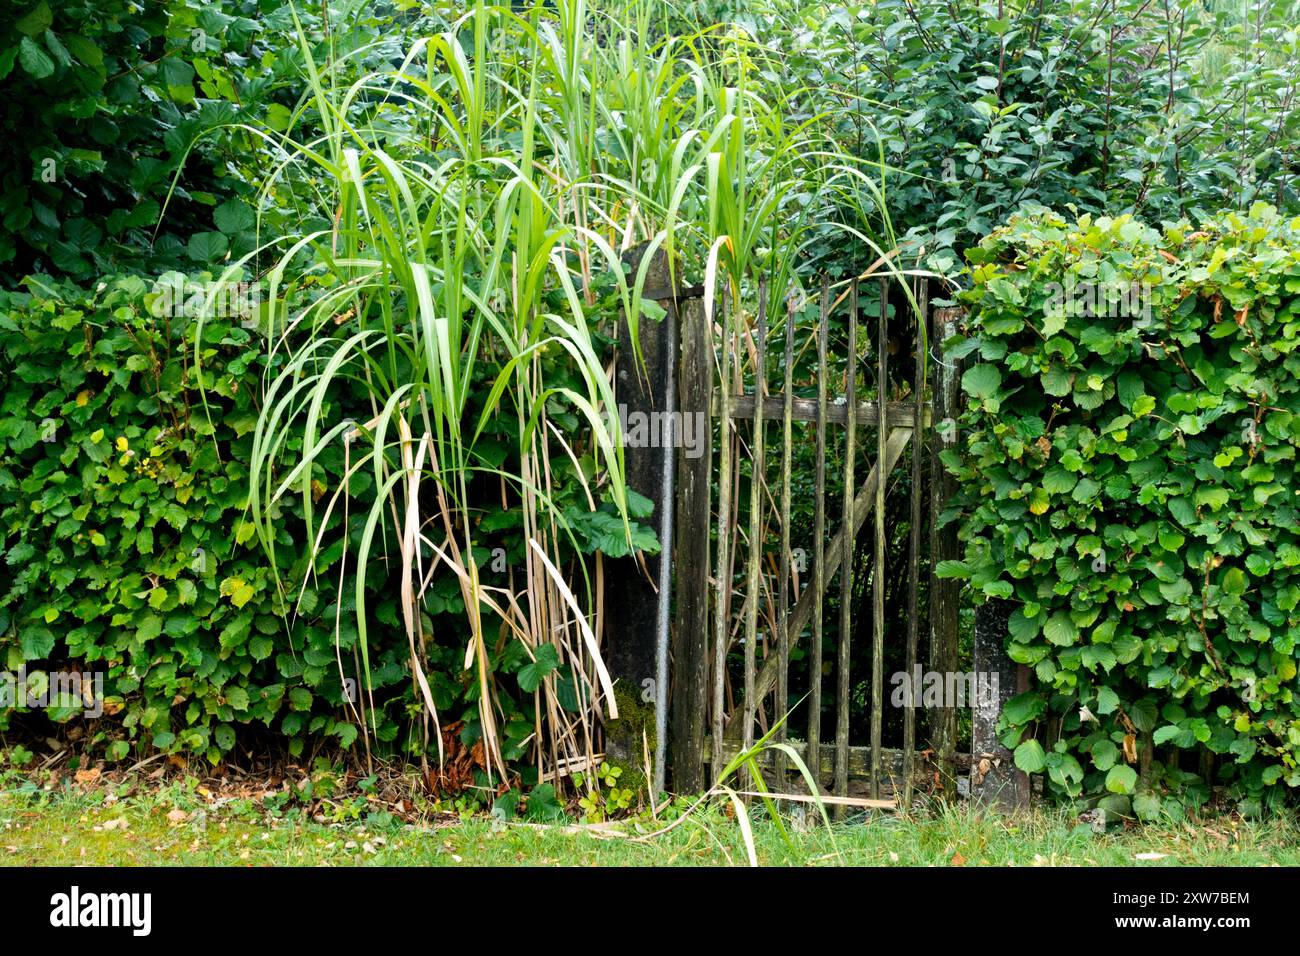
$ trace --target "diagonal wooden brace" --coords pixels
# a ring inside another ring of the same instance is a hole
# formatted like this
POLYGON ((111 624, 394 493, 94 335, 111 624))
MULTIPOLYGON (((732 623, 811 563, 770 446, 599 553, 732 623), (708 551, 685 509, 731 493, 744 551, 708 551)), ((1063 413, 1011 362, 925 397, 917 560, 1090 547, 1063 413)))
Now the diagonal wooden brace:
MULTIPOLYGON (((876 503, 876 484, 880 479, 881 472, 878 462, 867 476, 854 500, 854 536, 861 529, 876 503)), ((815 601, 823 599, 824 595, 815 595, 811 586, 806 588, 791 611, 787 631, 791 647, 797 644, 811 617, 815 601)), ((755 699, 760 699, 770 691, 775 683, 781 650, 778 636, 756 680, 755 687, 755 699)), ((891 429, 887 441, 884 473, 886 477, 893 469, 914 433, 912 428, 900 428, 891 429)), ((832 581, 841 561, 841 540, 845 530, 842 526, 827 544, 825 551, 825 565, 822 581, 832 581)), ((727 723, 728 737, 739 726, 737 715, 741 712, 738 707, 727 723)))

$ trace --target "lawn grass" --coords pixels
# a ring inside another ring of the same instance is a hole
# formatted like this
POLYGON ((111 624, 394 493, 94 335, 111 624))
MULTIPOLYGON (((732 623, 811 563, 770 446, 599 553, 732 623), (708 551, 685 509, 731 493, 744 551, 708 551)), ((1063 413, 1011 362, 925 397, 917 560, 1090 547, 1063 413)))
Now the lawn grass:
MULTIPOLYGON (((746 865, 747 856, 740 826, 720 805, 697 812, 668 832, 645 838, 662 824, 646 818, 594 828, 580 825, 537 825, 442 813, 420 824, 405 823, 388 814, 349 810, 357 818, 322 823, 297 806, 272 806, 253 800, 215 801, 192 786, 170 785, 116 799, 111 788, 87 788, 68 783, 51 790, 0 780, 0 864, 10 866, 73 865, 203 866, 354 865, 420 866, 519 865, 604 866, 746 865)), ((846 821, 830 829, 791 819, 789 846, 757 809, 753 812, 756 855, 760 865, 976 866, 981 865, 1056 866, 1300 865, 1300 834, 1292 817, 1279 815, 1261 822, 1226 817, 1109 830, 1101 835, 1062 811, 1040 810, 1011 819, 965 807, 905 818, 889 815, 846 821)))

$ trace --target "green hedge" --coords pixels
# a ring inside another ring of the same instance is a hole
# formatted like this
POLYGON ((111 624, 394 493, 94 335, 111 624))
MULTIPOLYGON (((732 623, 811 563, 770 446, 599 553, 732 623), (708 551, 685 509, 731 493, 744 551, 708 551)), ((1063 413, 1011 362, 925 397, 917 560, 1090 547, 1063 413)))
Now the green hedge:
MULTIPOLYGON (((208 321, 202 334, 203 394, 197 389, 192 318, 153 316, 157 298, 142 278, 102 281, 93 292, 30 283, 37 293, 0 293, 0 669, 75 667, 104 673, 108 719, 93 722, 87 743, 115 758, 125 757, 136 743, 204 754, 214 762, 234 745, 238 724, 265 725, 283 734, 296 752, 309 734, 334 735, 345 746, 356 737, 356 727, 343 717, 329 582, 305 594, 299 616, 290 623, 266 561, 243 520, 247 494, 247 466, 264 353, 237 317, 208 321)), ((286 508, 280 534, 288 546, 301 531, 295 513, 286 508)), ((403 669, 390 659, 380 670, 380 682, 400 680, 403 669)), ((344 651, 355 638, 350 610, 341 616, 344 651)), ((73 717, 71 711, 54 711, 56 721, 73 717)), ((0 709, 0 729, 13 718, 0 709)))
POLYGON ((1300 431, 1300 219, 1285 220, 1261 203, 1245 214, 1227 213, 1195 230, 1184 222, 1153 229, 1127 217, 1070 220, 1041 208, 1014 218, 970 251, 971 285, 960 297, 971 308, 967 333, 950 354, 969 357, 961 382, 968 399, 959 442, 943 456, 962 486, 956 503, 966 555, 939 568, 942 575, 968 578, 976 596, 1014 601, 1007 646, 1013 660, 1032 666, 1037 686, 1008 704, 1000 727, 1022 770, 1046 773, 1052 789, 1069 796, 1105 794, 1111 808, 1148 818, 1206 798, 1211 784, 1227 783, 1252 803, 1300 785, 1300 705, 1295 696, 1300 613, 1300 522, 1296 460, 1300 431), (1208 751, 1215 758, 1181 757, 1189 751, 1208 751))
MULTIPOLYGON (((138 277, 103 280, 92 291, 29 277, 25 292, 0 293, 0 671, 92 670, 104 674, 105 715, 82 723, 82 709, 49 709, 44 716, 86 728, 77 745, 92 755, 120 759, 156 748, 202 755, 214 763, 260 727, 266 736, 254 748, 352 747, 358 735, 357 713, 345 704, 339 664, 365 702, 372 749, 416 755, 436 751, 411 684, 407 641, 384 561, 371 561, 367 575, 370 693, 357 658, 354 567, 346 567, 339 506, 309 586, 297 597, 305 574, 301 501, 291 493, 277 506, 275 550, 282 590, 248 519, 248 465, 268 363, 262 333, 239 312, 237 295, 220 300, 226 318, 205 318, 196 371, 195 314, 212 276, 168 273, 153 285, 138 277)), ((443 724, 458 722, 460 744, 471 749, 480 738, 477 674, 464 668, 465 610, 457 578, 447 573, 433 580, 421 620, 424 666, 443 724)), ((519 641, 503 634, 487 655, 500 692, 506 760, 521 760, 533 740, 533 697, 541 677, 559 665, 544 655, 533 661, 519 641)), ((518 505, 502 502, 500 485, 487 481, 472 488, 479 517, 478 560, 499 586, 520 562, 524 544, 518 505)), ((564 484, 555 495, 584 553, 623 556, 629 551, 607 501, 591 512, 565 458, 555 469, 564 484)), ((318 455, 312 485, 318 521, 345 472, 342 444, 318 455)), ((323 414, 365 420, 370 411, 341 379, 323 414)), ((504 457, 516 423, 506 415, 488 425, 478 447, 504 457)), ((346 534, 348 556, 357 554, 368 511, 353 504, 346 534)), ((580 688, 567 666, 557 668, 563 705, 577 711, 580 688)), ((374 480, 364 468, 349 479, 353 499, 366 501, 374 480)), ((656 546, 651 528, 633 522, 634 541, 651 552, 656 546)), ((629 496, 634 517, 647 518, 651 503, 633 492, 629 496)), ((556 406, 552 416, 570 430, 579 426, 572 411, 556 406)), ((15 711, 0 704, 0 732, 14 725, 15 711)), ((492 386, 485 371, 475 380, 476 396, 492 386)), ((21 707, 19 720, 43 720, 21 707)))

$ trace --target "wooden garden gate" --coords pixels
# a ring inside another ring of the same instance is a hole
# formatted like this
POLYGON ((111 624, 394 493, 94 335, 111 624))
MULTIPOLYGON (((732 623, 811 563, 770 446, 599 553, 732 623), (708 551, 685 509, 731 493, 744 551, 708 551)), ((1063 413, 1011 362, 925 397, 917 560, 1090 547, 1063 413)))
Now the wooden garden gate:
MULTIPOLYGON (((670 687, 669 694, 654 693, 656 734, 628 723, 610 734, 610 752, 639 764, 652 739, 658 790, 669 765, 674 793, 701 792, 739 748, 748 748, 787 713, 821 714, 823 698, 832 705, 833 729, 823 741, 820 719, 809 720, 801 741, 783 721, 771 738, 790 744, 816 776, 820 791, 859 806, 906 806, 919 779, 951 798, 957 794, 957 710, 949 705, 927 709, 928 747, 918 750, 917 702, 904 708, 898 747, 884 746, 886 651, 912 676, 918 666, 943 674, 956 672, 960 583, 932 575, 936 561, 959 556, 955 524, 936 525, 952 487, 937 457, 958 413, 960 369, 940 361, 938 346, 956 331, 957 309, 931 309, 925 279, 852 280, 834 286, 823 280, 814 302, 791 299, 773 307, 762 284, 748 310, 722 294, 707 319, 700 289, 672 289, 665 264, 653 264, 644 296, 665 306, 669 318, 640 339, 650 375, 617 374, 620 412, 660 414, 678 430, 670 452, 627 444, 629 483, 655 500, 662 554, 637 571, 612 575, 606 601, 614 676, 635 686, 670 687), (906 558, 906 627, 887 628, 883 574, 891 542, 885 506, 890 478, 908 490, 906 558), (870 590, 870 674, 862 701, 853 700, 854 578, 870 590), (813 494, 809 554, 792 549, 791 505, 813 494), (839 435, 842 493, 828 502, 828 451, 839 435), (869 521, 873 531, 867 568, 855 567, 855 544, 869 521), (791 653, 806 655, 807 686, 791 687, 791 653), (811 476, 793 465, 797 447, 812 450, 811 476), (879 400, 859 400, 859 383, 874 379, 879 400), (852 716, 868 728, 862 743, 851 738, 852 716), (832 356, 831 317, 845 330, 832 356), (827 597, 839 597, 835 620, 826 619, 827 597), (858 445, 871 465, 859 476, 858 445), (822 660, 825 629, 836 636, 822 660), (689 428, 689 416, 702 417, 703 427, 689 428), (680 440, 693 432, 698 440, 689 448, 680 440), (864 785, 851 797, 850 780, 864 785)), ((972 784, 1002 788, 1013 771, 993 732, 1001 706, 1017 684, 995 634, 973 665, 1003 671, 999 701, 972 712, 972 784)), ((779 751, 768 761, 782 787, 799 785, 779 751)))
MULTIPOLYGON (((889 803, 885 786, 906 804, 911 798, 916 756, 916 707, 905 708, 901 752, 886 753, 882 740, 885 700, 885 585, 883 575, 888 549, 885 507, 887 484, 909 445, 920 448, 935 419, 934 400, 924 386, 927 337, 913 321, 914 358, 906 386, 890 391, 890 282, 883 281, 863 287, 876 293, 874 347, 860 348, 860 283, 855 279, 835 290, 823 280, 812 329, 797 346, 796 301, 774 309, 761 285, 752 321, 724 295, 713 336, 701 307, 686 307, 682 329, 681 408, 707 407, 723 436, 719 448, 682 462, 678 497, 673 746, 674 779, 679 783, 705 761, 720 769, 739 747, 750 749, 761 727, 773 727, 806 690, 807 737, 797 748, 822 787, 823 632, 828 624, 836 629, 833 667, 834 735, 830 750, 829 782, 836 797, 849 797, 850 769, 867 778, 870 802, 889 803), (867 748, 850 747, 851 659, 855 540, 870 517, 873 526, 870 733, 867 748), (812 554, 796 556, 791 547, 792 463, 796 423, 811 423, 815 436, 812 554), (843 490, 837 515, 827 522, 827 428, 843 429, 843 490), (838 307, 846 312, 847 342, 841 364, 844 388, 830 394, 829 326, 838 307), (795 355, 815 347, 815 398, 795 396, 795 355), (878 401, 859 401, 859 352, 874 352, 878 401), (807 647, 808 688, 790 688, 790 654, 799 645, 807 647), (747 529, 736 527, 743 466, 749 464, 747 529), (857 444, 865 438, 873 464, 863 481, 856 474, 857 444), (764 553, 769 515, 780 530, 775 563, 764 553), (769 351, 777 351, 783 384, 769 395, 769 351), (825 621, 825 599, 837 582, 840 597, 837 622, 825 621), (734 687, 728 658, 738 644, 743 655, 739 688, 734 687), (768 460, 779 456, 779 478, 774 489, 768 486, 768 460), (768 634, 759 631, 759 611, 766 594, 768 634), (779 424, 775 447, 769 450, 769 423, 779 424), (749 390, 744 387, 744 358, 751 362, 749 390), (740 423, 748 423, 748 443, 741 440, 740 423), (889 401, 889 395, 905 391, 906 400, 889 401)), ((911 454, 910 461, 910 523, 905 670, 911 676, 918 662, 923 506, 923 454, 911 454)), ((931 664, 951 671, 956 653, 955 605, 943 607, 943 585, 932 597, 931 664)), ((936 713, 937 765, 954 774, 955 711, 936 713)), ((928 309, 928 286, 918 281, 906 312, 923 322, 928 309)), ((778 780, 784 774, 784 755, 777 751, 772 758, 778 780)), ((772 739, 789 742, 790 728, 782 721, 772 739)))

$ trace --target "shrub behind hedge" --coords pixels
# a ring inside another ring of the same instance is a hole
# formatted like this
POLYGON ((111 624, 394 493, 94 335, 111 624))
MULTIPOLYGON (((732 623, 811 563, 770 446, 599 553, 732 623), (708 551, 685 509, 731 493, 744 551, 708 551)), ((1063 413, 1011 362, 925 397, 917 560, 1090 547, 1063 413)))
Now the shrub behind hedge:
POLYGON ((1068 795, 1110 793, 1110 806, 1148 818, 1176 805, 1173 794, 1204 799, 1208 784, 1230 782, 1250 799, 1300 784, 1300 702, 1295 698, 1300 612, 1300 491, 1296 470, 1300 412, 1300 219, 1285 220, 1261 203, 1244 215, 1229 213, 1195 230, 1183 222, 1153 229, 1127 217, 1069 220, 1044 209, 1014 218, 967 254, 972 265, 969 331, 952 354, 970 356, 961 382, 968 399, 962 442, 944 458, 962 483, 958 500, 965 559, 942 566, 941 574, 967 577, 977 595, 1015 601, 1007 644, 1012 659, 1033 667, 1037 687, 1009 702, 1001 726, 1022 770, 1046 773, 1053 789, 1068 795), (1180 759, 1180 753, 1201 750, 1215 759, 1180 759))

